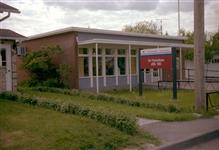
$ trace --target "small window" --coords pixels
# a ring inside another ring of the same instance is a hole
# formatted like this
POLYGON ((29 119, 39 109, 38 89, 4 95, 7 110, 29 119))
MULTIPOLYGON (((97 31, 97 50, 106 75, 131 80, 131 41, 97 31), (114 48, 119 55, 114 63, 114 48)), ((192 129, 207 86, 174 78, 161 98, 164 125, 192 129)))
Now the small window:
POLYGON ((153 69, 153 77, 158 77, 158 69, 153 69))
POLYGON ((25 56, 26 54, 26 48, 24 47, 17 47, 17 55, 20 56, 25 56))
POLYGON ((146 69, 146 72, 147 74, 150 73, 150 69, 146 69))
POLYGON ((124 49, 118 49, 118 55, 125 55, 126 50, 124 49))
POLYGON ((106 55, 113 55, 114 53, 115 52, 111 49, 107 48, 105 50, 106 55))
POLYGON ((135 49, 131 49, 131 55, 136 55, 136 50, 135 49))
POLYGON ((79 48, 79 54, 88 54, 88 48, 79 48))
MULTIPOLYGON (((102 53, 102 49, 98 48, 98 55, 101 55, 102 53)), ((96 49, 94 47, 92 50, 92 54, 95 55, 96 53, 96 49)))
POLYGON ((0 60, 1 60, 0 64, 1 62, 1 66, 6 66, 6 49, 3 49, 2 47, 0 55, 1 54, 0 56, 2 58, 0 60))

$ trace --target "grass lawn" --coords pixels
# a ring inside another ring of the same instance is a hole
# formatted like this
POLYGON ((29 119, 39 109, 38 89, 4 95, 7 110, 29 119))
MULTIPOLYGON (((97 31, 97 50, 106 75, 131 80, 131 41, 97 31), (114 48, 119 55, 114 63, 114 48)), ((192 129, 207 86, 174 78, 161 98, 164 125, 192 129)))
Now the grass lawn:
MULTIPOLYGON (((137 100, 141 101, 158 103, 165 104, 174 104, 184 108, 193 110, 194 106, 194 98, 195 100, 194 92, 191 90, 178 90, 178 98, 177 100, 173 100, 172 97, 172 90, 166 89, 159 90, 153 89, 145 89, 141 98, 137 90, 132 91, 134 92, 130 92, 127 90, 118 90, 110 91, 106 92, 107 94, 115 96, 124 98, 128 98, 130 100, 137 100)), ((215 108, 219 109, 219 94, 214 94, 210 96, 212 103, 217 107, 215 108)))
POLYGON ((173 113, 168 112, 160 111, 148 108, 140 107, 134 107, 116 103, 111 102, 107 101, 103 101, 93 100, 86 98, 78 96, 74 96, 57 93, 48 92, 44 92, 32 91, 28 90, 26 91, 25 92, 25 96, 26 95, 43 99, 50 99, 55 101, 72 103, 82 105, 83 107, 98 111, 105 111, 117 113, 121 113, 134 117, 143 117, 152 119, 156 119, 168 121, 185 120, 190 120, 194 118, 193 114, 191 113, 183 112, 177 113, 171 112, 173 113))
POLYGON ((159 143, 155 139, 148 135, 136 135, 132 136, 115 129, 89 119, 70 114, 66 114, 34 106, 19 103, 10 101, 0 100, 0 149, 5 150, 34 150, 57 149, 63 150, 72 149, 91 150, 95 149, 96 150, 119 149, 130 145, 134 146, 138 146, 146 142, 159 143))

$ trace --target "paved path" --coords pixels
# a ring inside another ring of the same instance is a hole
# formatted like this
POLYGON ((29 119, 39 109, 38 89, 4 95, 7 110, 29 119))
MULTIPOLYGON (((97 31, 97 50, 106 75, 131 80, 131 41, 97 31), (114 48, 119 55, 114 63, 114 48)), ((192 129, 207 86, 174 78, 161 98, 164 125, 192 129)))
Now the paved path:
POLYGON ((190 121, 176 122, 157 122, 151 121, 151 123, 148 123, 150 121, 146 121, 147 123, 145 124, 142 123, 142 120, 141 122, 141 126, 140 126, 143 130, 148 132, 155 136, 156 137, 161 140, 163 146, 164 145, 165 145, 178 142, 184 140, 209 132, 213 131, 214 130, 219 129, 219 116, 214 116, 216 117, 205 119, 199 119, 190 121))

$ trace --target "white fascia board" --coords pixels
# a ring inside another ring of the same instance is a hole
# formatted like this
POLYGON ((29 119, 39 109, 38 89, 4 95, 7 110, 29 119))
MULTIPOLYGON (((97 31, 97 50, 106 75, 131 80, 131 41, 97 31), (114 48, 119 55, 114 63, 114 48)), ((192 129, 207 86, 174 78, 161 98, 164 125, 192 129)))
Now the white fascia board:
POLYGON ((177 40, 184 40, 188 39, 186 37, 178 36, 170 36, 156 35, 150 34, 136 33, 120 31, 107 30, 101 29, 82 28, 80 28, 82 27, 67 27, 69 28, 65 28, 52 31, 44 33, 31 36, 30 36, 24 41, 32 40, 40 38, 42 38, 55 35, 64 33, 71 32, 93 33, 104 34, 117 35, 130 36, 137 37, 154 38, 162 39, 177 40))
POLYGON ((172 43, 156 42, 149 42, 133 41, 120 40, 116 40, 100 39, 91 39, 93 40, 88 40, 80 42, 78 42, 78 45, 84 45, 97 43, 104 44, 112 44, 125 45, 142 46, 165 46, 170 47, 187 48, 194 48, 194 46, 190 44, 182 44, 172 43))

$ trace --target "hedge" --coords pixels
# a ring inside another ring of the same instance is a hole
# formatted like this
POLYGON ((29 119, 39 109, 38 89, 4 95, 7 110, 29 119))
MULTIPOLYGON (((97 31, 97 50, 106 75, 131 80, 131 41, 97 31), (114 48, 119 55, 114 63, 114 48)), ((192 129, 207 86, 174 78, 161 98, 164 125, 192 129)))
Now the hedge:
MULTIPOLYGON (((93 100, 107 101, 117 103, 135 107, 142 107, 154 109, 161 111, 168 112, 176 112, 174 113, 183 112, 191 112, 192 110, 187 109, 175 106, 176 105, 170 104, 165 105, 158 103, 142 102, 138 100, 131 100, 124 98, 119 97, 111 96, 107 94, 101 94, 103 93, 96 95, 98 94, 88 92, 84 92, 77 90, 63 89, 47 87, 33 87, 31 88, 26 88, 27 90, 30 89, 34 91, 48 92, 52 92, 64 94, 75 96, 80 96, 93 100)), ((19 88, 18 90, 22 92, 23 91, 25 91, 25 88, 19 88)))
POLYGON ((121 130, 119 131, 125 132, 132 135, 133 134, 137 132, 136 119, 133 117, 127 116, 123 114, 120 114, 112 112, 107 112, 101 111, 101 112, 86 108, 82 106, 69 103, 62 103, 50 100, 39 99, 23 96, 22 94, 18 94, 7 92, 2 92, 4 93, 0 93, 0 99, 9 100, 23 103, 27 104, 34 105, 50 109, 58 111, 65 113, 69 113, 73 114, 87 117, 97 121, 115 128, 121 130))

